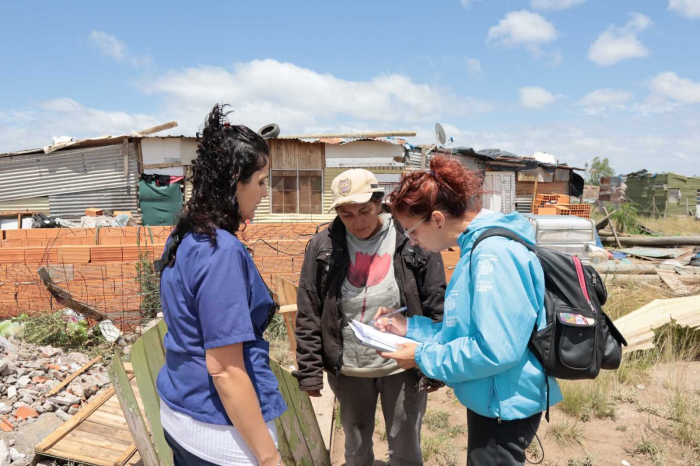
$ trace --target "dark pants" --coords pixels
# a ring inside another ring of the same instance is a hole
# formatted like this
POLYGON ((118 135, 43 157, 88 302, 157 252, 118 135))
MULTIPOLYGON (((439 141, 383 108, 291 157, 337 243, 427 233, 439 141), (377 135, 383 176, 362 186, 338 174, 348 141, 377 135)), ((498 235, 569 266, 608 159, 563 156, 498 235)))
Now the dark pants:
POLYGON ((180 445, 164 430, 164 433, 166 441, 172 450, 174 466, 186 466, 190 465, 195 466, 217 466, 216 464, 207 461, 189 452, 180 445))
POLYGON ((538 413, 528 418, 517 420, 507 421, 490 418, 479 415, 467 409, 468 437, 468 447, 467 466, 508 466, 523 465, 526 460, 525 451, 531 443, 540 424, 542 413, 538 413))
POLYGON ((390 466, 423 466, 420 444, 421 422, 427 406, 427 391, 415 392, 415 375, 411 370, 388 376, 376 378, 366 378, 341 375, 339 377, 329 374, 328 381, 340 404, 340 418, 345 434, 345 452, 346 466, 365 466, 374 464, 373 442, 372 438, 375 426, 375 413, 378 399, 380 396, 385 422, 390 462, 390 466))

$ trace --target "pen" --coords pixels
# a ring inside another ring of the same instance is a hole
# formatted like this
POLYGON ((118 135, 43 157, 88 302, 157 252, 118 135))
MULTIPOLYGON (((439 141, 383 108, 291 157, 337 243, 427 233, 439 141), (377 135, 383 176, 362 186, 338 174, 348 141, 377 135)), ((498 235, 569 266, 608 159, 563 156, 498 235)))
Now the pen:
POLYGON ((386 314, 385 314, 376 319, 371 320, 369 323, 373 325, 376 324, 377 320, 382 318, 389 317, 395 314, 400 313, 407 310, 406 306, 403 307, 398 309, 390 313, 386 314))

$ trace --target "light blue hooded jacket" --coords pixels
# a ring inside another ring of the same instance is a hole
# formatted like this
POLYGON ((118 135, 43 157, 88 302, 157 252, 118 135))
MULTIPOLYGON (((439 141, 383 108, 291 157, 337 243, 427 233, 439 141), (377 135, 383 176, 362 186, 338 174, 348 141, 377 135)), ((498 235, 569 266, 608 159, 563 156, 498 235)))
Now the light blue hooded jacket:
MULTIPOLYGON (((479 244, 472 256, 471 247, 480 234, 489 228, 503 227, 519 235, 529 243, 535 244, 534 232, 528 220, 516 212, 507 215, 484 211, 470 223, 468 229, 457 238, 461 249, 461 256, 446 291, 443 322, 434 324, 429 318, 414 316, 409 321, 407 336, 422 343, 416 348, 415 361, 426 376, 443 381, 452 388, 461 403, 479 415, 506 420, 522 419, 547 410, 547 385, 541 364, 527 346, 536 321, 539 330, 547 324, 544 309, 544 274, 538 259, 522 245, 503 237, 492 237, 479 244), (470 260, 474 261, 470 274, 470 260)), ((563 397, 555 379, 549 377, 550 405, 558 403, 563 397)))

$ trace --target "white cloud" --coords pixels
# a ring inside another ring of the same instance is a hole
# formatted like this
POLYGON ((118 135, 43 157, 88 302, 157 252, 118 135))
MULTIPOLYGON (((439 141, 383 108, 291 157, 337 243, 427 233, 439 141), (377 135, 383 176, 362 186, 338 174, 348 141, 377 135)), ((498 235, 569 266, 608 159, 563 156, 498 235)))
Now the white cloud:
POLYGON ((168 120, 151 115, 133 114, 121 111, 109 111, 85 107, 71 98, 60 98, 38 103, 35 107, 17 112, 0 112, 0 152, 19 150, 41 147, 52 143, 51 137, 67 135, 79 139, 107 134, 115 135, 126 134, 160 124, 168 120))
POLYGON ((142 88, 146 93, 163 95, 167 103, 167 109, 189 119, 195 114, 197 126, 215 102, 229 102, 235 111, 234 120, 258 127, 273 120, 280 125, 283 132, 300 131, 333 121, 359 120, 404 123, 436 120, 446 115, 472 115, 476 113, 493 111, 491 103, 468 97, 455 95, 447 90, 415 82, 407 76, 398 74, 380 75, 365 81, 351 81, 338 78, 328 73, 323 74, 288 63, 267 59, 238 64, 230 69, 219 67, 201 67, 169 71, 158 79, 142 81, 142 88))
POLYGON ((586 0, 531 0, 530 3, 531 7, 535 9, 555 11, 568 9, 581 4, 585 3, 586 0))
POLYGON ((520 104, 528 108, 543 108, 556 101, 557 97, 541 87, 529 86, 518 89, 520 104))
POLYGON ((585 107, 586 114, 598 114, 610 109, 617 110, 626 110, 625 104, 634 98, 632 92, 606 88, 595 90, 587 94, 580 100, 580 104, 585 107))
POLYGON ((482 68, 480 61, 476 59, 470 57, 466 57, 466 64, 467 70, 470 75, 478 77, 482 77, 486 75, 482 68))
POLYGON ((87 39, 94 44, 99 49, 102 54, 119 62, 126 62, 134 66, 140 66, 148 64, 152 61, 150 57, 136 57, 130 50, 126 43, 122 42, 115 36, 102 31, 93 30, 87 39))
POLYGON ((494 104, 467 96, 457 95, 449 90, 417 82, 406 76, 398 74, 380 75, 365 81, 352 81, 275 60, 257 60, 228 68, 204 66, 170 71, 154 78, 150 72, 139 82, 139 90, 163 102, 150 116, 88 108, 69 98, 56 99, 38 104, 27 111, 0 108, 0 152, 48 144, 52 136, 65 135, 81 138, 105 134, 121 134, 173 120, 179 123, 176 134, 194 135, 215 103, 228 102, 234 112, 230 117, 231 122, 248 125, 255 130, 270 122, 279 124, 284 134, 330 131, 349 131, 358 128, 376 130, 412 129, 420 125, 457 117, 470 118, 477 114, 494 111, 494 104), (21 122, 19 114, 27 114, 21 122))
POLYGON ((689 79, 680 77, 674 72, 667 71, 658 74, 651 80, 650 87, 653 95, 674 100, 678 102, 694 104, 700 103, 700 82, 695 82, 689 79))
POLYGON ((498 25, 491 27, 488 32, 487 41, 494 41, 506 46, 515 46, 519 45, 536 46, 554 41, 558 34, 553 24, 544 19, 541 15, 524 10, 507 13, 504 18, 499 21, 498 25))
MULTIPOLYGON (((540 58, 545 54, 541 49, 542 45, 550 43, 556 40, 558 36, 558 32, 552 23, 549 22, 540 15, 526 10, 509 12, 497 25, 493 26, 489 29, 486 41, 508 47, 524 46, 535 58, 540 58)), ((554 63, 561 61, 555 57, 554 63)))
POLYGON ((618 27, 613 24, 597 38, 595 42, 589 47, 588 58, 600 66, 608 66, 627 59, 648 57, 649 52, 645 45, 638 39, 637 35, 651 26, 653 23, 649 17, 638 13, 630 13, 631 19, 624 27, 618 27))
POLYGON ((669 0, 669 9, 673 10, 677 12, 683 16, 691 19, 700 18, 700 0, 669 0))

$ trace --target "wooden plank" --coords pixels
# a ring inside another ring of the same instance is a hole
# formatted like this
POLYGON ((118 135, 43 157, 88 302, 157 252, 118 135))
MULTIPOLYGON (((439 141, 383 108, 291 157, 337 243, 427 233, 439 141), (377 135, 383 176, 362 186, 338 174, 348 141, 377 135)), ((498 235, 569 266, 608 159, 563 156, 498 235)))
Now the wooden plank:
POLYGON ((114 404, 108 404, 104 404, 99 408, 99 412, 108 414, 112 414, 116 416, 120 416, 122 413, 121 406, 114 406, 114 404))
MULTIPOLYGON (((622 246, 618 237, 616 230, 612 221, 609 222, 610 229, 611 229, 615 239, 617 245, 619 249, 622 249, 622 246)), ((608 213, 607 208, 603 206, 603 210, 607 217, 608 213)))
POLYGON ((97 458, 93 458, 89 456, 89 452, 83 453, 80 451, 74 451, 70 449, 64 449, 55 447, 45 453, 47 455, 64 459, 69 457, 72 461, 76 462, 101 466, 112 466, 114 462, 108 460, 97 458))
POLYGON ((297 300, 297 295, 298 287, 293 283, 289 281, 278 275, 276 278, 277 290, 279 302, 280 306, 296 304, 297 300))
POLYGON ((406 131, 401 130, 397 131, 384 131, 374 132, 352 133, 339 133, 317 134, 311 134, 305 135, 301 134, 297 135, 286 135, 278 137, 277 140, 294 139, 302 139, 307 138, 311 139, 334 138, 351 138, 355 139, 398 136, 409 137, 415 137, 417 133, 414 131, 406 131))
POLYGON ((112 463, 122 455, 120 451, 110 449, 106 449, 103 447, 87 444, 82 441, 85 439, 77 440, 70 440, 66 438, 50 450, 55 453, 60 451, 70 455, 69 458, 79 455, 93 459, 89 463, 96 463, 99 461, 106 461, 108 465, 112 463))
POLYGON ((672 270, 657 270, 656 272, 666 285, 673 291, 675 295, 682 296, 686 296, 692 294, 692 291, 681 281, 679 276, 672 270))
POLYGON ((67 435, 60 443, 61 445, 68 441, 73 441, 110 450, 114 450, 120 454, 134 442, 131 440, 126 441, 113 438, 107 438, 77 429, 75 429, 67 435))
POLYGON ((143 463, 140 454, 137 449, 135 454, 128 460, 126 464, 130 466, 143 466, 143 463))
POLYGON ((329 453, 326 448, 310 399, 307 393, 299 389, 297 380, 290 372, 283 370, 282 375, 287 386, 291 401, 294 406, 299 424, 302 430, 307 447, 313 460, 313 464, 317 466, 331 466, 331 462, 329 453))
POLYGON ((179 125, 176 121, 172 121, 166 123, 149 128, 136 132, 140 135, 148 135, 176 127, 179 125))
POLYGON ((159 462, 152 442, 147 429, 139 407, 125 371, 124 370, 119 352, 115 352, 113 360, 109 370, 110 376, 115 388, 115 391, 122 407, 125 418, 139 451, 146 466, 159 466, 159 462))
POLYGON ((162 338, 157 325, 146 332, 133 344, 131 352, 131 360, 142 400, 145 417, 148 421, 152 438, 158 457, 163 465, 172 465, 172 452, 165 439, 160 417, 160 400, 156 390, 155 381, 161 368, 165 365, 165 357, 162 338))
POLYGON ((74 429, 74 431, 80 431, 88 433, 95 436, 101 436, 110 439, 114 439, 130 443, 134 443, 132 437, 128 428, 120 429, 121 428, 116 428, 95 422, 88 418, 74 429))
POLYGON ((165 350, 164 340, 167 332, 167 325, 164 319, 160 321, 159 321, 157 325, 156 326, 161 336, 161 339, 163 344, 164 352, 165 350))
POLYGON ((50 448, 71 431, 79 424, 100 408, 110 397, 114 395, 114 389, 110 388, 104 392, 83 408, 69 420, 60 426, 50 434, 40 443, 35 448, 35 452, 42 453, 50 448))
POLYGON ((133 442, 130 447, 125 450, 122 454, 115 462, 115 466, 121 466, 128 463, 128 462, 138 451, 136 446, 133 442))
POLYGON ((90 416, 90 420, 94 422, 102 424, 106 426, 111 426, 119 428, 127 428, 128 430, 128 425, 123 415, 117 415, 99 410, 90 416))
POLYGON ((271 359, 270 366, 278 381, 279 388, 287 404, 288 408, 280 417, 275 420, 278 431, 284 432, 284 438, 287 444, 284 448, 280 448, 280 452, 286 451, 288 456, 283 458, 285 464, 302 465, 313 466, 312 457, 308 449, 301 426, 297 417, 295 407, 291 400, 291 396, 283 375, 285 370, 275 361, 271 359))
POLYGON ((178 167, 182 167, 182 163, 180 162, 174 162, 170 163, 165 163, 149 164, 145 164, 143 165, 143 169, 158 169, 167 168, 178 167))

